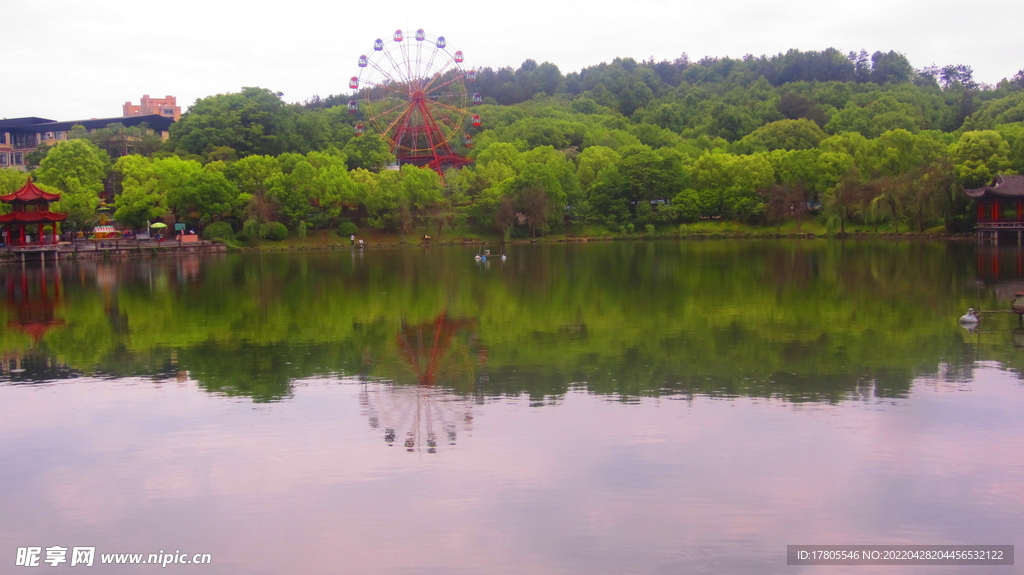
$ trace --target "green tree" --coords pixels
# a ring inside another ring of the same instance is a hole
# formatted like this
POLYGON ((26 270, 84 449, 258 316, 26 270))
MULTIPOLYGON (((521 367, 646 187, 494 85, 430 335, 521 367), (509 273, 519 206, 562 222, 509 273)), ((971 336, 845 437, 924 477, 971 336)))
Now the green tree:
POLYGON ((281 100, 281 94, 257 87, 245 87, 240 93, 220 94, 197 100, 181 118, 171 126, 168 144, 171 149, 179 149, 192 154, 201 154, 221 146, 232 147, 242 157, 250 155, 276 155, 290 150, 290 143, 294 139, 293 118, 296 111, 281 100))
POLYGON ((18 190, 26 183, 28 176, 27 172, 12 168, 2 168, 0 171, 0 195, 4 195, 18 190))
POLYGON ((280 212, 289 226, 294 229, 299 223, 307 218, 311 210, 311 201, 316 193, 316 186, 317 170, 306 160, 302 158, 289 173, 285 174, 280 185, 271 188, 271 197, 280 207, 280 212))
POLYGON ((914 76, 914 69, 905 56, 896 52, 892 51, 885 53, 878 51, 871 56, 872 68, 869 80, 878 84, 909 82, 914 76))
POLYGON ((781 120, 767 124, 755 130, 741 139, 739 143, 740 149, 747 151, 768 151, 781 149, 788 150, 801 150, 815 148, 828 136, 815 122, 807 119, 781 120))
POLYGON ((945 152, 941 143, 923 134, 914 134, 908 131, 900 129, 886 132, 871 142, 871 172, 876 175, 889 176, 896 176, 917 170, 937 159, 945 152))
POLYGON ((122 192, 116 196, 114 217, 118 222, 133 229, 147 227, 151 220, 161 217, 169 212, 165 200, 167 195, 160 188, 152 161, 139 155, 129 155, 118 158, 112 169, 121 176, 122 192))
POLYGON ((961 185, 967 188, 977 188, 991 183, 996 174, 1007 171, 1010 167, 1009 154, 1009 145, 999 132, 991 130, 964 132, 957 142, 950 147, 950 152, 953 158, 956 172, 961 185))
POLYGON ((591 186, 589 191, 588 200, 593 211, 595 219, 603 220, 605 224, 612 228, 625 224, 632 218, 631 202, 629 196, 628 183, 619 171, 618 166, 612 165, 600 171, 595 181, 591 186))
POLYGON ((478 154, 475 167, 476 174, 481 178, 483 186, 490 187, 506 180, 513 178, 524 168, 526 161, 513 143, 497 142, 488 146, 478 154))
POLYGON ((366 170, 357 170, 354 174, 357 180, 361 180, 366 184, 365 205, 368 215, 368 224, 375 228, 387 230, 397 230, 402 232, 404 241, 406 233, 411 229, 413 222, 413 217, 410 204, 401 183, 402 175, 400 171, 392 170, 386 170, 374 175, 366 170))
POLYGON ((837 222, 841 233, 846 234, 845 226, 848 220, 858 212, 858 208, 863 204, 865 196, 865 190, 856 169, 850 169, 841 179, 837 185, 826 192, 823 197, 823 207, 830 228, 834 229, 837 222))
POLYGON ((389 145, 384 139, 370 132, 362 136, 351 138, 342 149, 342 153, 347 157, 347 164, 350 170, 361 169, 376 171, 395 162, 395 156, 391 152, 389 145))
POLYGON ((346 166, 344 157, 339 157, 340 163, 333 163, 321 166, 317 171, 313 184, 313 192, 311 200, 318 208, 318 213, 312 221, 316 227, 325 227, 338 218, 346 207, 355 206, 363 203, 365 191, 352 178, 346 166))
POLYGON ((731 105, 720 102, 711 110, 711 123, 709 130, 711 134, 733 142, 752 132, 757 126, 757 122, 746 107, 731 105))
POLYGON ((774 170, 764 155, 739 156, 731 154, 718 153, 702 155, 695 163, 691 171, 691 177, 702 203, 702 216, 722 216, 733 219, 754 220, 764 213, 764 202, 758 192, 770 186, 775 180, 774 170))
POLYGON ((230 163, 238 160, 238 154, 234 149, 228 146, 219 146, 217 147, 212 147, 206 154, 207 161, 211 162, 220 161, 230 163))
POLYGON ((1009 152, 1010 168, 1019 174, 1024 172, 1024 122, 1015 122, 1017 123, 1004 124, 996 126, 995 130, 1000 133, 1006 141, 1009 147, 1009 152))
POLYGON ((529 229, 532 236, 536 237, 538 232, 543 233, 549 230, 552 218, 556 219, 561 215, 560 210, 565 204, 566 198, 555 167, 547 164, 531 163, 526 166, 521 174, 512 180, 510 190, 515 201, 517 212, 523 215, 524 222, 529 229))
POLYGON ((179 221, 192 221, 201 233, 203 227, 215 217, 221 215, 230 209, 233 198, 238 194, 237 189, 222 173, 214 172, 200 171, 168 194, 167 201, 169 207, 173 209, 179 221))
POLYGON ((279 160, 271 156, 253 155, 241 159, 229 165, 225 174, 238 188, 239 192, 234 210, 246 221, 253 220, 257 226, 279 220, 280 205, 276 198, 275 188, 283 185, 284 175, 279 160))
POLYGON ((162 144, 160 135, 151 130, 148 125, 144 123, 137 126, 127 127, 120 123, 112 123, 103 128, 97 129, 90 132, 82 131, 73 133, 73 137, 81 137, 89 140, 105 151, 113 158, 119 158, 131 154, 151 156, 161 148, 162 144))
POLYGON ((53 186, 62 192, 61 200, 54 204, 53 210, 68 214, 64 224, 74 230, 80 230, 91 226, 96 219, 96 210, 99 205, 110 163, 108 154, 87 140, 71 140, 58 143, 41 162, 34 175, 41 184, 53 186))
POLYGON ((948 213, 946 204, 949 200, 952 191, 962 195, 956 184, 956 173, 949 158, 944 158, 932 162, 902 176, 904 180, 904 193, 907 197, 908 218, 914 225, 918 232, 923 232, 929 223, 937 220, 941 215, 948 213))
POLYGON ((631 203, 661 199, 669 199, 679 192, 682 174, 671 158, 663 156, 652 150, 646 149, 638 153, 626 156, 618 164, 618 171, 626 181, 627 188, 626 193, 631 203))
POLYGON ((443 202, 443 195, 441 189, 439 176, 435 171, 429 168, 420 168, 410 165, 406 165, 401 168, 402 176, 402 186, 404 190, 404 195, 409 205, 409 210, 413 218, 413 224, 420 224, 426 220, 432 215, 436 214, 443 202))
POLYGON ((799 218, 806 210, 807 200, 807 190, 802 186, 797 186, 782 184, 774 184, 761 191, 764 204, 764 222, 770 225, 776 225, 777 231, 781 231, 781 224, 786 218, 791 217, 799 218))
POLYGON ((62 198, 51 206, 51 211, 67 213, 64 225, 75 231, 91 228, 97 220, 97 209, 101 203, 92 186, 82 185, 77 178, 72 177, 63 179, 62 198))
POLYGON ((24 157, 25 166, 29 168, 38 167, 41 162, 46 156, 49 151, 53 146, 41 141, 32 151, 26 153, 24 157))
POLYGON ((89 191, 98 198, 103 189, 110 165, 109 155, 89 141, 76 139, 58 143, 41 162, 39 167, 34 173, 35 179, 41 183, 54 186, 64 192, 82 193, 89 191))
POLYGON ((501 234, 505 242, 509 239, 518 220, 518 211, 517 202, 512 187, 512 179, 507 179, 482 191, 473 206, 472 212, 477 223, 481 228, 493 230, 501 234))
POLYGON ((584 149, 577 159, 577 175, 579 186, 584 190, 589 188, 596 180, 599 173, 604 169, 610 166, 617 165, 621 159, 619 153, 610 148, 602 146, 594 146, 584 149))
POLYGON ((695 189, 687 188, 678 193, 672 200, 671 207, 676 219, 683 222, 692 222, 698 220, 702 212, 702 207, 699 193, 695 189))
MULTIPOLYGON (((437 203, 442 200, 439 175, 431 169, 405 165, 399 170, 384 170, 375 177, 376 182, 366 188, 365 204, 369 217, 368 222, 374 227, 400 231, 405 242, 408 235, 414 228, 431 214, 437 203)), ((353 174, 356 180, 366 180, 365 172, 353 174)))

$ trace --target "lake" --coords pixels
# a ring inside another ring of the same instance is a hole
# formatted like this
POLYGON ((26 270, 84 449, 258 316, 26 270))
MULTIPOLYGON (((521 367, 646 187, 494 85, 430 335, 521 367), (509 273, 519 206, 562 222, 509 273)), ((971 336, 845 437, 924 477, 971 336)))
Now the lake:
POLYGON ((1016 566, 786 566, 787 545, 1015 544, 1024 530, 1024 330, 1013 313, 986 314, 975 331, 957 325, 968 307, 1007 311, 1014 292, 1024 289, 1024 256, 1018 246, 984 247, 968 242, 781 240, 519 244, 506 248, 507 260, 474 261, 477 247, 220 255, 1 267, 4 302, 0 312, 0 572, 22 572, 35 546, 42 573, 78 573, 73 547, 95 548, 93 573, 143 573, 158 566, 99 565, 135 554, 193 558, 209 553, 208 565, 169 563, 167 573, 240 574, 533 574, 1016 573, 1016 566))

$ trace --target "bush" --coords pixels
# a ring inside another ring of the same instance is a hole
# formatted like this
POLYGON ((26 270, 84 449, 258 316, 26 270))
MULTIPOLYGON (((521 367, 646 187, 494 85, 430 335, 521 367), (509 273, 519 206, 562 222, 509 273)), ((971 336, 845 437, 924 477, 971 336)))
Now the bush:
POLYGON ((250 218, 244 222, 242 230, 242 237, 248 240, 254 240, 262 238, 264 236, 263 229, 266 225, 261 225, 256 219, 250 218))
POLYGON ((224 243, 226 243, 234 239, 234 233, 231 226, 227 222, 219 221, 208 225, 203 232, 203 239, 217 241, 224 243))
POLYGON ((286 239, 288 235, 288 231, 285 225, 279 222, 271 222, 266 225, 266 231, 265 235, 266 239, 273 241, 282 241, 286 239))
POLYGON ((343 237, 349 237, 357 233, 358 229, 356 225, 351 222, 347 221, 340 224, 338 230, 338 234, 343 237))

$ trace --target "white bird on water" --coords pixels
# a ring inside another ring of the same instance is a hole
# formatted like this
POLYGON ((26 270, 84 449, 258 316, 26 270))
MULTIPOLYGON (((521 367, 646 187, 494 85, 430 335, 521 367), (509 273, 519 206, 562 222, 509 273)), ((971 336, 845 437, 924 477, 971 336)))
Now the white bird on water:
POLYGON ((970 324, 979 323, 980 319, 977 312, 972 308, 969 308, 967 313, 959 318, 960 323, 970 324))

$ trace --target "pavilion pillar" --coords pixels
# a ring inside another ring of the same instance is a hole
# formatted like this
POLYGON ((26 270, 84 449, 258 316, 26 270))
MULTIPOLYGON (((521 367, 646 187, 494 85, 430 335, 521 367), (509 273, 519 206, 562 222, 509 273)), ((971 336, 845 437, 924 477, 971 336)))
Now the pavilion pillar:
POLYGON ((22 224, 20 226, 20 242, 23 246, 24 245, 26 241, 25 226, 26 225, 22 224))
POLYGON ((43 228, 43 224, 39 223, 37 227, 38 229, 38 236, 37 241, 39 244, 43 244, 44 235, 43 228))
POLYGON ((998 222, 1000 218, 1000 205, 998 200, 994 200, 992 207, 992 222, 998 222))

